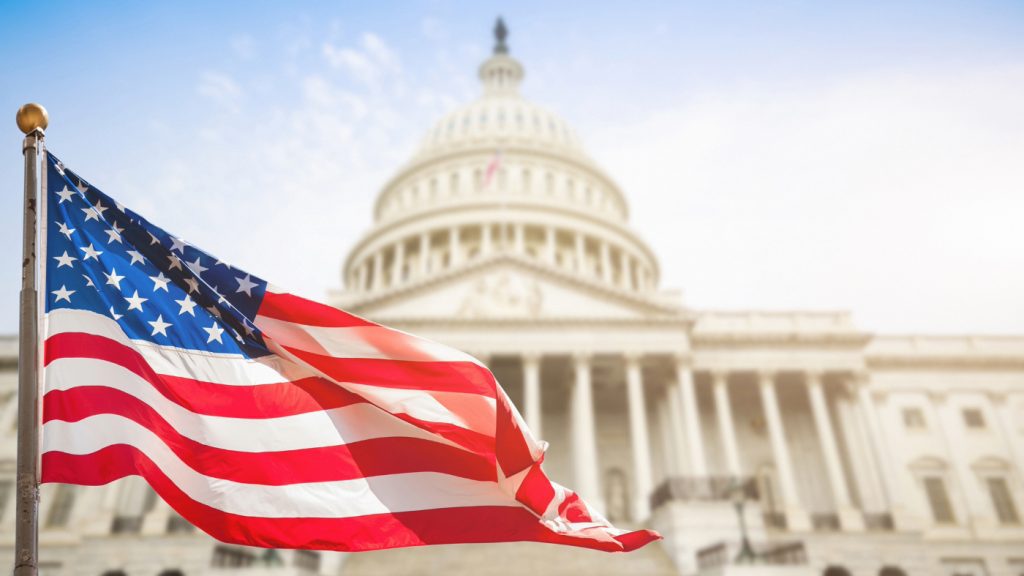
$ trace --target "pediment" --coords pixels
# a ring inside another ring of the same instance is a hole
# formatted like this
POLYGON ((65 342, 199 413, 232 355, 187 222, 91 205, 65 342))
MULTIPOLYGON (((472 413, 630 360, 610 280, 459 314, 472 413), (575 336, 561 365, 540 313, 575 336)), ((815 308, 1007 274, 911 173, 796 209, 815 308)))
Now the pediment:
POLYGON ((432 318, 455 319, 542 319, 546 318, 581 319, 636 319, 673 317, 680 313, 678 309, 623 290, 607 287, 597 282, 578 278, 554 268, 510 256, 499 256, 486 261, 473 263, 435 277, 348 303, 347 309, 371 318, 398 318, 409 319, 432 318))

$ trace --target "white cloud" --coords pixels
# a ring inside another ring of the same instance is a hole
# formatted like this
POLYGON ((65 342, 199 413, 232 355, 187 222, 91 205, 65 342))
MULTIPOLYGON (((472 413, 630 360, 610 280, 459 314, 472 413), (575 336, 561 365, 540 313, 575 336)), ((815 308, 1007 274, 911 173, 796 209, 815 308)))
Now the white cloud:
POLYGON ((342 70, 361 83, 372 86, 378 84, 384 76, 398 74, 401 69, 399 61, 396 55, 378 35, 367 32, 362 35, 360 42, 360 48, 340 47, 330 42, 325 42, 322 48, 324 56, 330 65, 336 69, 342 70))
POLYGON ((243 92, 239 84, 229 76, 222 73, 207 71, 202 74, 197 89, 198 93, 212 100, 230 111, 238 111, 243 92))
POLYGON ((594 126, 593 149, 623 184, 634 212, 633 222, 660 252, 665 280, 688 291, 690 304, 698 307, 851 308, 862 325, 880 330, 1021 332, 1024 328, 1024 232, 1019 215, 1024 213, 1024 174, 1019 165, 1024 153, 1024 67, 979 70, 950 70, 925 74, 884 73, 840 79, 828 84, 788 88, 753 86, 693 94, 672 108, 653 111, 641 123, 594 126))

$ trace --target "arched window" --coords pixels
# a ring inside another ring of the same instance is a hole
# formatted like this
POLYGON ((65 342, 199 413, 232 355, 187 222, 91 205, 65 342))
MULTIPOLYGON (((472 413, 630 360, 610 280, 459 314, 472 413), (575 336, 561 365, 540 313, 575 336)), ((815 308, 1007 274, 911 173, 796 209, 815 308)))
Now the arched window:
POLYGON ((828 566, 823 572, 823 576, 852 576, 850 572, 846 568, 839 566, 828 566))
POLYGON ((892 566, 884 566, 879 572, 879 576, 907 576, 905 571, 900 568, 892 566))

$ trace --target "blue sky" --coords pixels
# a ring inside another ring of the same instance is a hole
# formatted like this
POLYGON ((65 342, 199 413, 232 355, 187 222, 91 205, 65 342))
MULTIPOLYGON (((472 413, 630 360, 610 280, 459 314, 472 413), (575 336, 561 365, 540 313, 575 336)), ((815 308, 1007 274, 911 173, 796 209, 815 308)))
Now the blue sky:
POLYGON ((0 4, 0 111, 9 110, 7 154, 0 154, 2 240, 0 288, 0 333, 16 330, 22 157, 13 112, 25 101, 41 101, 51 112, 48 146, 72 168, 168 229, 254 273, 318 299, 339 283, 339 266, 346 251, 370 224, 370 204, 379 187, 440 114, 477 96, 476 68, 490 49, 490 28, 499 13, 509 22, 511 51, 527 68, 524 94, 564 115, 630 198, 634 224, 661 255, 664 285, 682 289, 688 303, 699 308, 850 309, 866 329, 894 332, 1024 332, 1024 162, 1024 2, 919 2, 511 3, 429 1, 401 3, 221 3, 211 7, 197 2, 0 4))

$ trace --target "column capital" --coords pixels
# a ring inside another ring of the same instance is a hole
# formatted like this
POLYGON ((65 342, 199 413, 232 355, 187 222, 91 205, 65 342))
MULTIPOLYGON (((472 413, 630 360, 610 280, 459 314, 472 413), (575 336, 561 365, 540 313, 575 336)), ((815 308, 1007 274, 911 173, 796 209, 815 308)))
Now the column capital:
POLYGON ((930 400, 935 403, 939 405, 945 404, 949 394, 945 391, 935 390, 928 390, 926 393, 930 400))
POLYGON ((673 360, 677 367, 693 368, 693 355, 688 351, 673 351, 671 354, 673 360))
POLYGON ((524 364, 534 364, 539 363, 542 359, 544 355, 540 352, 535 350, 528 350, 521 353, 520 356, 524 364))
POLYGON ((643 352, 632 350, 627 351, 623 352, 623 357, 627 364, 628 365, 641 363, 645 355, 643 352))
POLYGON ((572 351, 571 355, 573 362, 578 365, 583 364, 589 365, 593 357, 593 353, 591 351, 583 350, 572 351))
POLYGON ((774 384, 778 376, 778 371, 767 369, 761 369, 753 371, 760 385, 770 384, 774 384))
POLYGON ((730 371, 722 369, 716 369, 708 371, 709 372, 713 385, 724 385, 728 383, 728 378, 730 371))
POLYGON ((812 386, 820 387, 823 383, 825 372, 819 369, 813 369, 809 370, 804 370, 805 380, 808 386, 814 385, 812 386))

